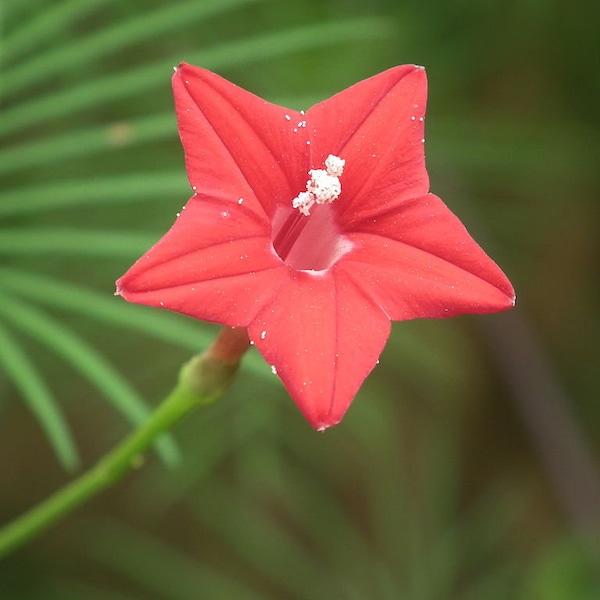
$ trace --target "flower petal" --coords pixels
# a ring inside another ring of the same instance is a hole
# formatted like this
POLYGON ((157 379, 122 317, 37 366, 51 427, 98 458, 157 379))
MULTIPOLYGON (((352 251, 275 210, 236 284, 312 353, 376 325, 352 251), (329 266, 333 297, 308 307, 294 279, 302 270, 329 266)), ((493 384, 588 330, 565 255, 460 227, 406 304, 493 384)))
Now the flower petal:
POLYGON ((254 210, 261 209, 271 217, 278 203, 288 205, 304 186, 307 174, 308 152, 305 135, 293 135, 294 126, 303 118, 300 113, 270 103, 250 93, 207 70, 182 63, 173 75, 173 86, 179 131, 184 148, 188 176, 193 189, 210 196, 247 199, 254 210), (255 205, 257 199, 261 206, 255 205))
POLYGON ((321 430, 339 423, 362 383, 375 365, 389 335, 390 322, 383 312, 344 272, 334 267, 326 272, 313 272, 288 270, 286 280, 272 300, 266 304, 249 327, 250 337, 268 363, 274 366, 290 394, 306 418, 315 429, 321 430))
POLYGON ((265 303, 276 293, 281 281, 279 271, 285 268, 272 250, 269 227, 258 219, 254 213, 243 205, 213 198, 209 199, 195 196, 187 204, 179 217, 167 234, 131 267, 117 283, 117 293, 129 301, 172 310, 204 320, 216 322, 231 326, 246 326, 265 303))
POLYGON ((342 194, 335 204, 342 228, 348 220, 366 218, 383 207, 381 190, 394 189, 394 194, 384 193, 385 201, 395 205, 408 198, 425 194, 429 189, 429 181, 425 166, 423 142, 427 87, 426 75, 423 68, 412 65, 396 67, 358 83, 313 107, 307 112, 307 125, 311 134, 311 168, 320 168, 327 156, 332 154, 346 160, 342 178, 342 194))
POLYGON ((433 194, 403 202, 400 211, 390 211, 359 223, 360 230, 345 235, 355 244, 354 250, 340 260, 340 267, 378 303, 392 320, 445 317, 468 313, 484 313, 505 310, 514 306, 514 290, 504 274, 471 237, 457 217, 433 194))

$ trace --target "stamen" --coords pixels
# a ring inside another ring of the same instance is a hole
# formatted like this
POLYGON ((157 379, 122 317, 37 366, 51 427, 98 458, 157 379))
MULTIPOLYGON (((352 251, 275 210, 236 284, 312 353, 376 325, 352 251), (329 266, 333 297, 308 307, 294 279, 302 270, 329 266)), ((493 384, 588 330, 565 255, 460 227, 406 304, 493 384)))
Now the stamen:
POLYGON ((293 208, 298 208, 302 214, 306 216, 310 216, 310 208, 314 205, 315 201, 313 194, 307 191, 303 191, 292 202, 293 208))
POLYGON ((343 172, 345 160, 333 155, 329 155, 325 161, 325 165, 326 169, 312 169, 308 172, 311 178, 307 181, 306 187, 306 191, 300 192, 297 197, 293 199, 292 204, 293 208, 297 208, 304 216, 309 216, 311 207, 315 204, 320 204, 331 203, 341 195, 341 185, 340 178, 343 172))
POLYGON ((345 165, 345 160, 333 155, 329 155, 325 161, 325 165, 328 173, 330 175, 339 177, 343 174, 343 170, 345 165))

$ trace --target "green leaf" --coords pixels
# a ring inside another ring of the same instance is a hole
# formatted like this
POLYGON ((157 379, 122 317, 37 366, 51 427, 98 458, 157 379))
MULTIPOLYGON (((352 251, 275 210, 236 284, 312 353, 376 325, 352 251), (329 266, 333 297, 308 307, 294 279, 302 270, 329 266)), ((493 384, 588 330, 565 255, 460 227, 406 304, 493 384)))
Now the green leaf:
MULTIPOLYGON (((141 600, 141 596, 135 595, 129 591, 124 592, 115 590, 113 585, 102 582, 98 583, 91 581, 79 581, 68 579, 61 579, 57 581, 53 580, 52 590, 44 590, 44 600, 141 600)), ((30 598, 30 600, 39 600, 39 596, 30 598)), ((18 600, 28 600, 28 598, 21 598, 18 600)))
MULTIPOLYGON (((7 64, 20 54, 24 52, 31 52, 40 44, 47 40, 55 38, 70 26, 72 22, 112 0, 70 0, 45 5, 43 10, 38 11, 34 18, 21 20, 20 26, 3 36, 1 52, 2 63, 7 64)), ((15 2, 13 4, 24 4, 24 2, 15 2)))
POLYGON ((115 203, 145 202, 160 199, 181 197, 182 201, 191 195, 185 176, 179 172, 151 172, 143 174, 114 175, 105 179, 95 178, 91 183, 89 179, 77 180, 71 179, 51 184, 43 184, 20 188, 4 193, 0 205, 0 216, 22 215, 43 210, 52 210, 69 206, 84 206, 100 203, 104 205, 115 203))
POLYGON ((205 501, 201 496, 194 509, 196 519, 215 533, 216 538, 224 542, 257 573, 270 580, 289 593, 289 597, 312 599, 321 597, 326 598, 341 597, 339 581, 303 543, 291 533, 286 520, 277 515, 269 514, 265 507, 257 507, 248 501, 241 509, 233 489, 213 480, 210 495, 205 501), (220 517, 224 514, 228 514, 227 520, 220 517))
POLYGON ((82 131, 70 131, 66 134, 61 134, 47 137, 40 141, 25 142, 0 152, 0 173, 29 168, 44 164, 52 163, 75 157, 86 157, 101 152, 112 151, 121 146, 136 146, 152 141, 177 135, 175 115, 171 112, 157 114, 134 120, 89 128, 82 131))
POLYGON ((78 37, 57 47, 51 51, 42 53, 14 68, 5 68, 2 92, 5 97, 16 94, 33 84, 38 85, 57 74, 64 73, 77 66, 97 62, 108 55, 114 54, 138 42, 150 40, 163 33, 176 29, 185 24, 198 24, 210 17, 257 1, 259 0, 205 0, 201 3, 196 0, 185 2, 169 3, 161 9, 157 9, 136 13, 133 19, 110 26, 84 37, 78 37))
MULTIPOLYGON (((360 18, 298 27, 269 34, 264 34, 236 42, 230 42, 201 52, 188 58, 192 62, 214 69, 230 67, 242 67, 253 62, 314 48, 389 36, 393 30, 389 22, 380 18, 360 18)), ((63 91, 26 102, 5 111, 0 126, 0 135, 32 127, 42 122, 80 110, 87 109, 112 101, 141 94, 166 82, 172 66, 180 62, 181 56, 177 55, 136 69, 129 69, 115 75, 98 78, 63 91)))
POLYGON ((69 282, 34 273, 6 268, 0 268, 0 276, 1 286, 30 300, 106 322, 116 326, 124 327, 191 350, 196 352, 209 345, 212 340, 212 333, 203 329, 199 322, 190 318, 184 319, 180 315, 147 307, 130 304, 108 293, 103 293, 69 282))
POLYGON ((40 423, 58 459, 66 470, 73 471, 79 467, 80 461, 74 441, 65 419, 52 394, 34 365, 16 341, 0 323, 0 363, 3 367, 6 374, 12 381, 40 423))
MULTIPOLYGON (((207 347, 213 339, 212 333, 202 327, 201 323, 190 318, 185 319, 172 313, 147 307, 129 304, 124 301, 66 281, 55 279, 42 275, 6 268, 0 268, 0 276, 1 286, 28 299, 104 321, 114 325, 124 327, 188 349, 195 352, 207 347)), ((257 353, 251 352, 244 359, 243 368, 262 378, 273 380, 271 370, 257 353)))
POLYGON ((0 231, 0 253, 13 255, 30 254, 72 254, 77 256, 98 257, 122 257, 133 258, 143 253, 155 243, 160 236, 156 234, 132 231, 69 229, 65 228, 30 227, 23 229, 16 228, 0 231))
POLYGON ((240 577, 236 578, 221 572, 207 562, 201 562, 170 546, 165 542, 150 535, 136 531, 122 522, 104 520, 92 527, 88 526, 85 533, 89 536, 83 547, 85 554, 120 576, 134 582, 150 593, 169 600, 189 600, 193 598, 225 598, 251 600, 261 600, 265 597, 256 593, 240 577))
MULTIPOLYGON (((113 405, 119 411, 134 425, 140 425, 149 414, 150 410, 139 395, 108 361, 75 332, 22 300, 16 301, 4 294, 0 299, 0 310, 5 319, 60 356, 98 388, 113 405)), ((162 436, 156 444, 156 449, 166 464, 173 465, 179 461, 179 452, 170 436, 162 436)))

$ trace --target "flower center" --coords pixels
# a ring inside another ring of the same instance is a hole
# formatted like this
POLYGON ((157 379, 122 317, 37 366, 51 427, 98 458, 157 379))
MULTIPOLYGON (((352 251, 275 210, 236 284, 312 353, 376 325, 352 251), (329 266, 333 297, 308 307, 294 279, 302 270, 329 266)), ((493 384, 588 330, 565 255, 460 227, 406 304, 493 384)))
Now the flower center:
POLYGON ((307 182, 306 189, 292 200, 292 208, 299 210, 290 213, 289 209, 282 207, 275 216, 273 223, 273 247, 280 258, 288 265, 295 269, 314 272, 323 271, 331 266, 352 248, 352 243, 343 236, 335 219, 335 213, 331 205, 341 194, 341 184, 340 179, 346 161, 333 155, 329 155, 325 162, 326 169, 313 169, 309 171, 310 178, 307 182))

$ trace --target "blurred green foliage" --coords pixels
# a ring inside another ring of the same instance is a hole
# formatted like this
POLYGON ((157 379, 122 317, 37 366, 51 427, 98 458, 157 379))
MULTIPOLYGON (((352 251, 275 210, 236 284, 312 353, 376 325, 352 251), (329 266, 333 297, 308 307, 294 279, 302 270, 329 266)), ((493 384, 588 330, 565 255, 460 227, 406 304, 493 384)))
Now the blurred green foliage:
POLYGON ((0 565, 0 598, 26 600, 187 600, 199 598, 480 600, 514 598, 565 600, 600 598, 597 507, 575 494, 568 511, 561 502, 560 476, 548 477, 548 450, 562 453, 567 443, 559 436, 544 446, 538 433, 548 431, 543 409, 523 420, 523 400, 548 383, 575 418, 577 439, 596 463, 600 433, 598 398, 598 127, 600 123, 595 22, 585 10, 543 0, 494 2, 291 0, 3 0, 0 53, 0 522, 6 522, 68 481, 67 472, 90 465, 124 435, 170 389, 180 364, 212 339, 214 327, 112 298, 115 279, 168 228, 189 194, 174 118, 169 81, 172 66, 183 60, 210 68, 269 100, 300 109, 386 67, 408 62, 426 65, 430 81, 427 152, 432 185, 512 278, 518 293, 517 322, 512 314, 397 324, 377 370, 365 384, 343 423, 323 436, 310 430, 260 357, 251 355, 229 396, 183 423, 139 472, 0 565), (498 359, 518 343, 522 322, 536 341, 516 366, 498 359), (537 352, 546 366, 534 377, 537 352), (590 538, 581 539, 581 522, 588 523, 590 538))

